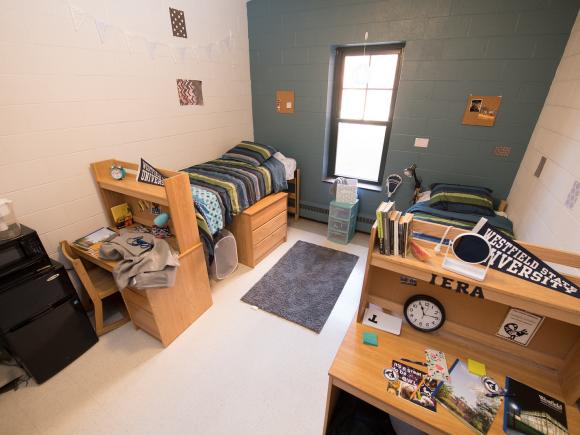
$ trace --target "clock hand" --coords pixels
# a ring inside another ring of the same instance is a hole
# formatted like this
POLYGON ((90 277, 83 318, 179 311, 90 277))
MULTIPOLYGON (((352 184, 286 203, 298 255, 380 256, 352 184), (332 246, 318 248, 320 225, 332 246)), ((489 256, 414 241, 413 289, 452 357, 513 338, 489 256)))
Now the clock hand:
POLYGON ((437 316, 429 315, 424 315, 424 318, 426 316, 427 317, 431 317, 437 319, 435 318, 439 318, 437 316))

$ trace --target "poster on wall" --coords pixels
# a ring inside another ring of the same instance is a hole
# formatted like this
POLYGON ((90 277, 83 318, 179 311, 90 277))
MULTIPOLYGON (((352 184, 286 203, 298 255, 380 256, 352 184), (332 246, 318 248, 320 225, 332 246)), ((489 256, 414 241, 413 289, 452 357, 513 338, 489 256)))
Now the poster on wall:
POLYGON ((536 256, 513 240, 491 226, 485 218, 481 218, 472 231, 479 234, 491 244, 491 255, 489 261, 489 267, 499 271, 558 292, 578 298, 580 294, 576 285, 549 266, 536 256))
POLYGON ((178 94, 180 105, 203 105, 202 82, 203 81, 193 80, 177 79, 177 86, 178 94))
POLYGON ((180 10, 169 8, 170 17, 172 29, 173 36, 183 38, 187 38, 186 26, 185 21, 184 12, 180 10))
POLYGON ((470 95, 467 100, 467 103, 463 118, 462 125, 490 126, 494 125, 501 102, 502 96, 476 96, 470 95))

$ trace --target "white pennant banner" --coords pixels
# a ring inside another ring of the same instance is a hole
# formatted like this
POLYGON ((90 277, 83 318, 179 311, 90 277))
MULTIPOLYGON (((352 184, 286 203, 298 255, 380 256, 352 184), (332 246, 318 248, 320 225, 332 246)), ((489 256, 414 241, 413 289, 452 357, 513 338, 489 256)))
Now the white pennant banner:
POLYGON ((108 24, 100 20, 96 19, 95 20, 95 25, 101 44, 105 44, 107 30, 109 26, 108 24))
POLYGON ((74 31, 79 31, 87 16, 85 12, 81 9, 73 5, 69 2, 68 4, 74 29, 76 30, 74 31))

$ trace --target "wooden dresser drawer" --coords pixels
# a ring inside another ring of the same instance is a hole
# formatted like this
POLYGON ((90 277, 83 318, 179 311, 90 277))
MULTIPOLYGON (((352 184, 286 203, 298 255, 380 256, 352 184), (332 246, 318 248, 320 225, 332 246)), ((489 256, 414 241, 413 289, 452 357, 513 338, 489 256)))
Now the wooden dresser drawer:
POLYGON ((285 210, 272 219, 265 223, 263 225, 252 231, 252 240, 254 245, 256 245, 262 241, 276 230, 282 226, 287 224, 287 214, 285 210))
MULTIPOLYGON (((258 228, 274 218, 282 212, 287 213, 287 193, 280 193, 273 196, 277 197, 271 204, 255 213, 250 214, 250 224, 252 231, 258 228)), ((268 197, 263 200, 264 201, 270 197, 268 197)), ((256 204, 257 206, 260 202, 256 204)))
POLYGON ((152 314, 144 309, 126 300, 126 305, 129 312, 130 317, 135 326, 145 331, 156 338, 161 340, 161 336, 158 327, 154 318, 152 314))
POLYGON ((260 261, 270 252, 282 242, 286 238, 287 230, 287 225, 285 224, 276 230, 260 242, 254 245, 254 264, 256 264, 260 261))
POLYGON ((143 295, 129 288, 125 288, 122 293, 125 303, 130 303, 147 311, 152 314, 153 312, 152 308, 147 298, 143 295))

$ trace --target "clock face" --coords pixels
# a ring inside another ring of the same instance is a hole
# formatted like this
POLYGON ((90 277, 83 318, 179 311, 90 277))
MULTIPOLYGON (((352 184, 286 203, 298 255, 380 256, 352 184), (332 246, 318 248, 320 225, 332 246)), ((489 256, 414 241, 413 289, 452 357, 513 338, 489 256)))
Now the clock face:
POLYGON ((112 178, 116 180, 120 180, 124 178, 125 174, 125 172, 123 168, 121 167, 113 166, 111 169, 111 174, 112 178))
POLYGON ((425 332, 430 332, 434 331, 442 326, 445 320, 445 312, 441 303, 434 298, 424 295, 415 295, 408 299, 405 304, 404 313, 406 319, 411 326, 418 330, 425 332))

